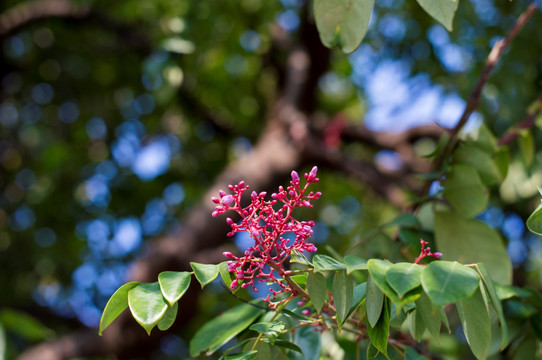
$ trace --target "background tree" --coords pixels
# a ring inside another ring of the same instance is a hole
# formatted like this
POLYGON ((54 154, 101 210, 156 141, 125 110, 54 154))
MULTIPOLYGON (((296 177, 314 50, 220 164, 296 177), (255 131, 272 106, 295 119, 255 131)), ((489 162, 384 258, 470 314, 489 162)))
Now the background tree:
MULTIPOLYGON (((354 254, 366 258, 415 259, 420 236, 433 243, 434 228, 384 226, 404 211, 424 212, 436 203, 456 204, 481 191, 489 195, 478 210, 466 209, 506 237, 506 247, 514 269, 513 284, 540 289, 540 238, 525 233, 524 220, 537 205, 536 186, 540 184, 536 118, 540 109, 541 40, 538 35, 540 15, 530 2, 463 1, 458 8, 450 33, 423 12, 415 1, 377 1, 367 35, 360 48, 350 55, 323 47, 314 23, 310 1, 189 2, 157 0, 151 2, 42 0, 38 1, 5 1, 1 3, 0 34, 2 41, 0 127, 1 198, 0 223, 1 344, 6 344, 5 357, 52 359, 99 356, 166 358, 186 354, 186 342, 202 322, 237 302, 233 297, 217 296, 223 288, 193 289, 183 298, 178 320, 169 334, 147 334, 128 316, 114 324, 103 338, 95 330, 102 309, 112 292, 127 280, 154 281, 161 270, 187 270, 189 261, 220 262, 223 249, 235 250, 226 237, 227 224, 209 217, 214 205, 208 200, 221 188, 243 179, 257 191, 275 189, 292 171, 320 167, 322 199, 306 216, 318 220, 314 238, 320 250, 332 254, 354 254), (460 129, 473 128, 484 122, 479 141, 489 132, 510 150, 508 166, 505 149, 489 141, 489 153, 470 148, 468 142, 457 143, 460 129), (474 160, 482 182, 465 186, 466 171, 449 172, 452 164, 474 160), (459 193, 444 182, 457 179, 459 193)), ((509 356, 536 348, 540 305, 529 303, 530 293, 510 300, 506 317, 522 325, 527 317, 534 326, 518 329, 509 356)), ((470 352, 456 340, 444 356, 463 358, 470 352)))

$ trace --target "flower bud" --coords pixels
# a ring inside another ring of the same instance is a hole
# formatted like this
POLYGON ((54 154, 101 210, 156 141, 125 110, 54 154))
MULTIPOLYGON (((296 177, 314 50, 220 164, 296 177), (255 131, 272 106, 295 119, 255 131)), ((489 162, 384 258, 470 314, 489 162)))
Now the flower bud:
POLYGON ((299 176, 297 172, 296 171, 292 171, 291 174, 291 175, 293 182, 297 182, 295 183, 299 182, 299 176))
POLYGON ((220 203, 220 199, 216 198, 217 197, 212 197, 211 200, 213 203, 218 204, 220 203))
POLYGON ((234 280, 233 280, 230 286, 230 287, 233 291, 238 285, 238 280, 236 279, 234 280))
POLYGON ((234 258, 234 255, 230 252, 226 252, 228 251, 224 252, 223 251, 223 255, 228 258, 234 258))
POLYGON ((223 190, 219 190, 219 195, 221 198, 225 196, 226 194, 223 190))
POLYGON ((222 197, 221 202, 222 204, 227 206, 231 204, 234 200, 233 196, 231 195, 224 195, 226 196, 222 197))

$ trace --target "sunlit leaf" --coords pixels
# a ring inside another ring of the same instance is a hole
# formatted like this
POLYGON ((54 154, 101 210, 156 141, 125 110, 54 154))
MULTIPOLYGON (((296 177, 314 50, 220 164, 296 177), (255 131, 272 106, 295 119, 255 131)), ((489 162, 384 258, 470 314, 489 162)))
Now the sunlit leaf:
POLYGON ((99 335, 102 335, 103 331, 128 307, 128 292, 140 283, 136 282, 130 282, 121 286, 111 297, 105 307, 100 321, 99 331, 99 335))
POLYGON ((459 0, 417 0, 421 7, 432 17, 443 25, 448 31, 452 31, 453 27, 453 22, 454 16, 458 6, 459 0))
POLYGON ((344 52, 349 53, 353 51, 358 47, 365 36, 368 28, 375 1, 373 0, 314 0, 314 15, 318 31, 322 42, 325 46, 330 47, 339 46, 344 52))
POLYGON ((386 273, 386 279, 391 287, 396 291, 400 299, 408 292, 419 286, 421 283, 421 273, 423 269, 421 265, 410 263, 398 263, 391 266, 386 273))
POLYGON ((203 264, 192 262, 190 264, 194 272, 194 275, 201 285, 202 288, 211 282, 216 279, 219 273, 219 269, 218 265, 212 264, 203 264))
POLYGON ((133 317, 146 331, 150 335, 152 330, 162 318, 169 306, 163 296, 158 282, 146 283, 136 285, 135 287, 128 292, 128 304, 133 317))
POLYGON ((533 212, 529 217, 527 220, 526 224, 529 230, 534 233, 540 235, 542 235, 542 204, 540 204, 533 212))
POLYGON ((202 352, 207 351, 212 354, 221 346, 230 340, 244 330, 249 327, 252 322, 263 313, 263 310, 250 304, 241 304, 229 310, 208 322, 198 330, 190 342, 190 356, 195 357, 202 352))
POLYGON ((179 272, 167 271, 165 272, 161 272, 158 276, 158 281, 160 285, 161 290, 164 297, 168 302, 170 306, 173 306, 184 294, 187 290, 190 284, 191 278, 191 274, 188 272, 179 272))
POLYGON ((450 303, 454 303, 471 296, 478 287, 480 279, 475 271, 457 262, 441 261, 435 261, 426 266, 423 271, 421 277, 423 289, 430 299, 432 303, 439 307, 450 303))

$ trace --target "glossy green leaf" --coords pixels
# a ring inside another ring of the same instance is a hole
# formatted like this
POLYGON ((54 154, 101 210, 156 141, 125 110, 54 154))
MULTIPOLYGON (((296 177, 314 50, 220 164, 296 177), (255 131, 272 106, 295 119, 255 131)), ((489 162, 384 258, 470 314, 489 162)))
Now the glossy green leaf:
POLYGON ((433 18, 444 26, 448 31, 452 31, 453 27, 453 22, 454 16, 458 6, 459 0, 417 0, 420 6, 433 18))
POLYGON ((504 180, 498 167, 493 158, 493 153, 490 153, 481 148, 474 142, 470 141, 458 148, 454 154, 454 161, 464 164, 467 164, 476 169, 482 181, 485 185, 490 186, 498 184, 504 180))
POLYGON ((136 285, 135 287, 128 292, 128 304, 133 317, 146 331, 150 335, 152 330, 162 318, 168 308, 168 304, 163 296, 158 282, 146 283, 136 285))
POLYGON ((332 290, 334 304, 336 311, 336 318, 339 329, 346 319, 350 309, 352 305, 353 295, 353 284, 352 279, 348 276, 344 270, 340 270, 335 272, 332 290))
POLYGON ((529 167, 532 163, 534 159, 535 152, 534 139, 532 133, 527 130, 525 131, 521 131, 518 138, 519 146, 523 161, 526 167, 529 167))
POLYGON ((506 177, 508 173, 509 166, 510 160, 510 156, 509 151, 507 147, 500 147, 495 154, 493 158, 494 163, 497 168, 499 172, 500 178, 503 182, 506 177))
POLYGON ((291 275, 290 278, 292 280, 296 283, 302 287, 305 287, 306 285, 307 279, 307 275, 306 273, 303 273, 299 274, 291 275))
POLYGON ((526 224, 528 229, 532 232, 538 235, 542 235, 542 204, 540 204, 533 212, 529 217, 527 220, 526 224))
POLYGON ((344 264, 329 256, 325 255, 316 255, 313 257, 314 271, 319 272, 325 271, 346 270, 347 266, 344 264))
POLYGON ((160 330, 164 331, 168 329, 172 326, 175 321, 177 315, 178 309, 178 303, 174 303, 173 307, 168 307, 168 308, 164 315, 160 320, 157 325, 157 326, 160 330))
POLYGON ((162 293, 165 299, 166 299, 170 306, 173 306, 184 294, 187 290, 190 284, 191 278, 191 274, 188 272, 179 272, 168 271, 158 274, 158 280, 162 293))
POLYGON ((307 290, 313 305, 317 312, 320 312, 323 305, 325 301, 327 296, 326 285, 324 276, 320 273, 310 273, 307 277, 307 290))
POLYGON ((421 274, 424 266, 412 263, 398 263, 391 266, 386 273, 386 279, 388 283, 396 292, 399 296, 399 298, 403 298, 404 295, 411 290, 421 285, 421 274))
POLYGON ((475 271, 457 262, 443 261, 435 261, 426 266, 422 273, 421 280, 423 288, 433 304, 437 306, 442 306, 451 303, 455 303, 472 295, 478 287, 480 279, 475 271))
POLYGON ((512 275, 512 267, 510 259, 507 254, 503 240, 497 231, 481 221, 469 219, 464 219, 452 212, 436 212, 435 217, 435 239, 438 250, 443 254, 442 260, 455 260, 464 264, 483 262, 487 268, 492 280, 500 284, 506 285, 511 283, 512 275))
POLYGON ((489 194, 487 190, 484 186, 475 168, 472 166, 464 164, 455 164, 452 169, 448 173, 444 182, 444 197, 452 206, 459 215, 466 218, 470 218, 482 212, 487 206, 489 198, 489 194))
POLYGON ((313 266, 311 262, 306 256, 306 255, 299 251, 295 249, 294 249, 291 254, 290 262, 293 263, 298 263, 311 267, 313 266))
POLYGON ((366 290, 366 305, 367 319, 369 323, 372 327, 376 326, 378 320, 382 311, 384 298, 384 294, 376 284, 373 278, 369 277, 367 281, 366 290))
POLYGON ((233 355, 228 355, 223 358, 226 360, 248 360, 254 358, 258 353, 258 351, 256 350, 250 350, 252 351, 238 353, 233 355))
POLYGON ((359 270, 367 270, 367 260, 360 258, 361 257, 350 255, 348 255, 344 257, 344 262, 347 268, 347 274, 349 274, 354 271, 359 270))
POLYGON ((387 356, 387 350, 389 331, 390 313, 390 309, 391 305, 387 299, 385 298, 381 315, 374 327, 366 320, 368 334, 371 344, 380 352, 387 356))
POLYGON ((190 356, 195 357, 202 352, 207 351, 213 354, 218 348, 249 327, 252 322, 263 313, 263 310, 249 304, 242 304, 229 310, 208 322, 198 330, 190 342, 190 356))
POLYGON ((416 310, 421 317, 427 329, 433 338, 438 342, 440 341, 440 334, 441 322, 439 309, 434 307, 429 298, 424 292, 416 302, 416 310))
POLYGON ((501 327, 501 344, 500 349, 503 350, 507 346, 508 342, 508 329, 503 310, 501 302, 497 294, 497 292, 489 273, 486 267, 483 263, 479 263, 476 267, 477 271, 480 276, 491 301, 491 303, 497 314, 501 327))
POLYGON ((100 337, 104 331, 128 306, 128 292, 134 288, 134 287, 140 283, 136 282, 130 282, 121 286, 111 297, 105 307, 100 321, 99 332, 100 337))
POLYGON ((297 357, 297 359, 319 359, 322 347, 322 335, 309 326, 305 326, 300 328, 296 330, 294 335, 293 342, 296 345, 302 350, 303 357, 301 358, 297 357))
POLYGON ((367 31, 374 5, 375 0, 314 0, 314 15, 316 24, 322 43, 327 47, 332 47, 339 46, 344 52, 349 53, 354 51, 359 46, 367 31))
POLYGON ((203 264, 192 262, 191 261, 190 265, 194 272, 194 275, 201 285, 202 288, 211 282, 216 279, 219 273, 219 266, 214 264, 203 264))
POLYGON ((444 308, 445 307, 441 307, 439 312, 440 314, 440 318, 442 321, 442 322, 449 334, 451 334, 451 328, 449 323, 448 316, 444 308))
POLYGON ((464 333, 467 340, 474 355, 479 359, 485 359, 488 351, 491 340, 491 324, 488 307, 480 288, 477 289, 471 297, 464 299, 457 303, 457 307, 464 333))

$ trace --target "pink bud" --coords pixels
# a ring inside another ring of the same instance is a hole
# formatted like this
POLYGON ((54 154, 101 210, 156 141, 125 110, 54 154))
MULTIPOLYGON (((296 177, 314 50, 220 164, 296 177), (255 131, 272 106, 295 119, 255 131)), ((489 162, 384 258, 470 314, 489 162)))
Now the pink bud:
POLYGON ((220 199, 216 198, 217 197, 212 197, 211 199, 213 203, 218 204, 220 203, 220 199))
POLYGON ((238 280, 236 279, 234 280, 233 280, 230 286, 230 287, 233 291, 238 285, 238 280))
POLYGON ((310 310, 306 309, 304 310, 302 310, 302 314, 305 315, 310 315, 310 310))
POLYGON ((440 258, 442 257, 442 253, 438 252, 434 252, 436 253, 433 253, 433 256, 436 258, 440 258))
POLYGON ((230 252, 223 252, 223 255, 228 258, 234 258, 234 255, 230 252))
POLYGON ((252 200, 256 200, 258 196, 256 192, 254 190, 251 194, 251 198, 252 200))
POLYGON ((292 171, 291 174, 292 180, 295 182, 299 182, 299 176, 297 172, 296 171, 292 171))
POLYGON ((262 198, 264 198, 266 196, 267 192, 263 191, 261 192, 260 192, 258 196, 262 198))
POLYGON ((234 221, 230 218, 226 218, 226 222, 230 225, 233 225, 234 223, 234 221))
POLYGON ((219 195, 221 198, 225 196, 226 194, 223 190, 219 190, 219 195))
POLYGON ((224 195, 226 196, 222 197, 221 202, 223 205, 230 205, 234 200, 233 196, 229 195, 224 195))
POLYGON ((244 188, 245 187, 245 183, 246 182, 243 181, 239 182, 238 186, 241 188, 244 188))

